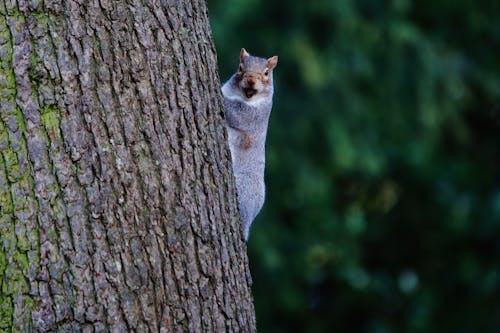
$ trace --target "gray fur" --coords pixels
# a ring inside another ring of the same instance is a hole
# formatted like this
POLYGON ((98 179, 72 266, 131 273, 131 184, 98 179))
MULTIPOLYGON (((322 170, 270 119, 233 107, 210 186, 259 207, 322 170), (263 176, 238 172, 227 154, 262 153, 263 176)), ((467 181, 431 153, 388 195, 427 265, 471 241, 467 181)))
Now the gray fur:
MULTIPOLYGON (((272 109, 273 86, 272 77, 261 92, 249 99, 245 97, 238 85, 238 79, 236 73, 225 83, 222 89, 224 97, 229 145, 232 157, 233 171, 235 177, 238 195, 238 203, 243 225, 245 239, 248 240, 250 226, 264 204, 265 192, 264 176, 265 162, 265 144, 269 117, 272 109), (246 138, 251 143, 249 147, 242 147, 242 143, 246 138)), ((254 57, 248 57, 255 59, 254 64, 261 68, 267 64, 265 59, 254 57)))

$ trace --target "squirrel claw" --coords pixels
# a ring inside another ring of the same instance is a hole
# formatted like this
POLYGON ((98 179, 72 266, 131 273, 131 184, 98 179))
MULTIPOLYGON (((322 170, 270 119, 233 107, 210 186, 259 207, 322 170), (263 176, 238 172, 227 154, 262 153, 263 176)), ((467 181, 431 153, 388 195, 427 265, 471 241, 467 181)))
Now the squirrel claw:
POLYGON ((245 149, 249 149, 252 145, 252 141, 249 133, 247 132, 242 132, 242 136, 240 144, 240 148, 245 149))

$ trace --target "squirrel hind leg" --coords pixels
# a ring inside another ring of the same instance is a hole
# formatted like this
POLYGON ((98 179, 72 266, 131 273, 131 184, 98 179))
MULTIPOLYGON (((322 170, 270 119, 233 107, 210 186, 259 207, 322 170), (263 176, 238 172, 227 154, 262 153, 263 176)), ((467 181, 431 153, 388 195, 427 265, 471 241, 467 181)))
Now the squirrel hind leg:
POLYGON ((265 192, 265 186, 263 180, 252 175, 248 177, 237 177, 237 184, 239 208, 245 240, 248 240, 249 233, 252 223, 262 208, 264 202, 265 192))
POLYGON ((247 241, 248 240, 250 228, 253 221, 253 219, 248 208, 250 208, 248 206, 244 206, 240 204, 240 214, 243 230, 245 241, 247 241))
POLYGON ((250 226, 245 226, 244 231, 244 238, 247 243, 249 236, 249 234, 250 226))

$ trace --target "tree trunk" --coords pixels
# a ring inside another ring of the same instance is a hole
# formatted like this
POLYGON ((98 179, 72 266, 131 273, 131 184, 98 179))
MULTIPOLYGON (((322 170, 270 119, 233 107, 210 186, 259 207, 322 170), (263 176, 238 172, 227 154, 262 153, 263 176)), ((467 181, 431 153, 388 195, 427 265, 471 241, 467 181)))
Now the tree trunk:
POLYGON ((247 257, 237 210, 235 189, 227 146, 215 54, 204 1, 138 1, 0 0, 0 237, 0 331, 29 332, 255 332, 255 322, 247 257))

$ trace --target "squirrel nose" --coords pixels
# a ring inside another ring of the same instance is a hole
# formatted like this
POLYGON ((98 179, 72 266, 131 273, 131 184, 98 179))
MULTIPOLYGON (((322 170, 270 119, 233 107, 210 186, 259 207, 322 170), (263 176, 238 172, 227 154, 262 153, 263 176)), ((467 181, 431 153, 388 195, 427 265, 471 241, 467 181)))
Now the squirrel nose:
POLYGON ((247 82, 250 86, 254 86, 256 83, 256 78, 254 76, 251 76, 247 77, 247 82))

